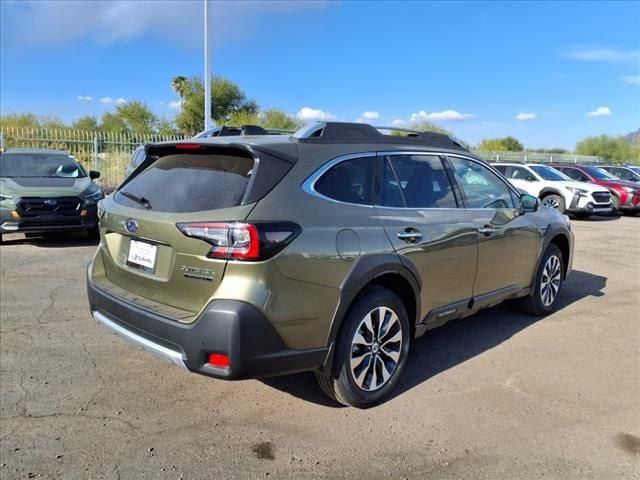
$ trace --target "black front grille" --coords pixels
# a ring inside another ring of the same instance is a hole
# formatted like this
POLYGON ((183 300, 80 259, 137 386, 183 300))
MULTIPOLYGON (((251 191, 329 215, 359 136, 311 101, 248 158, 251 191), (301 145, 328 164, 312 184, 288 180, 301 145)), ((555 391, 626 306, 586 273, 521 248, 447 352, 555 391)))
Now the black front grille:
POLYGON ((31 217, 43 215, 79 215, 81 210, 81 200, 76 197, 60 197, 56 198, 22 198, 17 205, 19 214, 23 217, 31 217))
POLYGON ((594 199, 597 203, 609 203, 610 201, 610 193, 608 192, 594 192, 596 193, 592 193, 592 195, 594 199))

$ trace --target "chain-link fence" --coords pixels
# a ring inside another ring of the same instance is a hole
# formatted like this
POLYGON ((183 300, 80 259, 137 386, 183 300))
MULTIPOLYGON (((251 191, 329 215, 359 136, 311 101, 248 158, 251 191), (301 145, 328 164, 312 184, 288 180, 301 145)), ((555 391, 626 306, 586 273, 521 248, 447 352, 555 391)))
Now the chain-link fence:
MULTIPOLYGON (((88 169, 98 170, 101 174, 100 184, 107 191, 116 187, 124 178, 126 169, 134 149, 141 144, 163 141, 180 140, 182 136, 152 135, 133 135, 87 131, 70 129, 38 129, 14 127, 0 127, 0 149, 21 148, 36 148, 57 149, 69 152, 88 169)), ((494 152, 473 150, 474 154, 488 161, 542 162, 547 163, 559 162, 572 163, 601 163, 604 161, 598 157, 569 154, 553 154, 530 152, 494 152)))
POLYGON ((3 150, 15 148, 33 148, 62 150, 70 153, 87 169, 101 171, 100 183, 104 190, 108 191, 116 187, 124 178, 127 166, 133 151, 137 146, 148 143, 183 139, 181 136, 155 135, 133 135, 87 131, 71 129, 43 129, 12 127, 0 127, 0 148, 3 150))

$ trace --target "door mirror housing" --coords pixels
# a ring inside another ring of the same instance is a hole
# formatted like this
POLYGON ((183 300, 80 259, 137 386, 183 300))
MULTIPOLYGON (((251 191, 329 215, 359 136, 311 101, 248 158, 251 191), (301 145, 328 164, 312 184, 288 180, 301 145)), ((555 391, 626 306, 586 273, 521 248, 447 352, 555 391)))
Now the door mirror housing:
POLYGON ((540 204, 540 200, 536 197, 528 194, 523 194, 520 198, 520 210, 522 214, 529 212, 536 212, 539 208, 540 204))
POLYGON ((91 170, 90 172, 89 170, 89 176, 91 180, 96 179, 100 177, 100 172, 98 171, 91 170))

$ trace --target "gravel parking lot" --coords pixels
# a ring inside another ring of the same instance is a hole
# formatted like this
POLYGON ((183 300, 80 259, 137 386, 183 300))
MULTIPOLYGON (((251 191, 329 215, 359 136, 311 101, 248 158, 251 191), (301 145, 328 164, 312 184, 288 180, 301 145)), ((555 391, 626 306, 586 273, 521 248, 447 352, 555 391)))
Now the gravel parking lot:
POLYGON ((135 349, 98 327, 89 316, 85 290, 85 267, 96 246, 79 238, 56 241, 24 240, 21 235, 10 236, 0 249, 1 277, 0 356, 0 476, 4 480, 19 478, 186 478, 394 478, 446 479, 545 478, 605 479, 640 478, 640 218, 621 217, 572 222, 576 237, 575 268, 565 287, 559 312, 542 320, 522 316, 504 305, 435 330, 414 344, 407 371, 395 396, 383 405, 369 410, 344 409, 326 401, 310 373, 259 381, 224 382, 186 373, 135 349))

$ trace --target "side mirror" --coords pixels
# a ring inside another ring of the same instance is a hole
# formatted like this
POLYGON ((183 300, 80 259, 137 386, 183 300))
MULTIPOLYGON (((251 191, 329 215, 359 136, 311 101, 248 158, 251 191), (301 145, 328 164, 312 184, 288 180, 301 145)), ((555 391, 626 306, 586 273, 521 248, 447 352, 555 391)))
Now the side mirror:
POLYGON ((520 198, 520 209, 522 214, 529 212, 536 212, 539 208, 540 204, 540 200, 536 197, 528 194, 523 194, 520 198))
POLYGON ((98 171, 91 170, 90 172, 89 170, 89 176, 91 180, 96 179, 100 177, 100 172, 98 171))
POLYGON ((530 175, 525 178, 526 181, 531 182, 536 182, 537 180, 536 178, 530 175))

